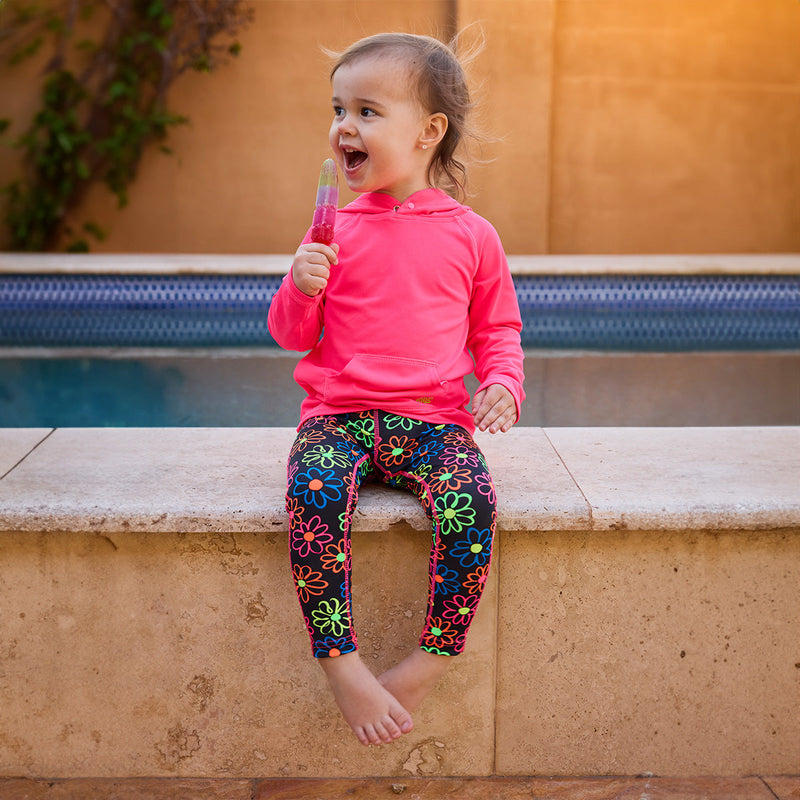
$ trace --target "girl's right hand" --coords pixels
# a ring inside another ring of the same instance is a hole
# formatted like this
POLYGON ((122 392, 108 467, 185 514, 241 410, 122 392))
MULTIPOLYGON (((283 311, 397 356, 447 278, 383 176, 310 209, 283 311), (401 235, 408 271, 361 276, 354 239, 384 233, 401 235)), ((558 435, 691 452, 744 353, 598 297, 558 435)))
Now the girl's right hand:
POLYGON ((325 290, 330 274, 330 267, 338 262, 339 244, 333 243, 329 246, 323 244, 311 242, 300 246, 295 254, 292 266, 292 278, 296 287, 307 296, 314 297, 325 290))

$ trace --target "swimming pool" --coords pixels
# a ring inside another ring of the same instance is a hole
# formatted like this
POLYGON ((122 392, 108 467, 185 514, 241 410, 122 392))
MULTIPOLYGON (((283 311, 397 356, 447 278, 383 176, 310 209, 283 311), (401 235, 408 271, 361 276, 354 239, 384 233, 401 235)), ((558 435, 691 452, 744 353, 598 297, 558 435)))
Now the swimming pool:
MULTIPOLYGON (((572 276, 514 276, 523 321, 522 346, 536 348, 649 351, 653 352, 792 349, 800 346, 800 276, 730 275, 698 276, 572 276)), ((266 324, 267 309, 282 278, 269 275, 11 275, 0 276, 0 346, 245 347, 274 345, 266 324)))
MULTIPOLYGON (((281 352, 268 335, 266 313, 281 276, 242 274, 56 274, 9 273, 0 275, 0 425, 7 427, 114 426, 236 426, 295 425, 301 394, 290 377, 298 356, 281 352)), ((528 399, 520 423, 530 425, 579 425, 800 424, 800 275, 603 275, 514 275, 523 321, 528 399)))

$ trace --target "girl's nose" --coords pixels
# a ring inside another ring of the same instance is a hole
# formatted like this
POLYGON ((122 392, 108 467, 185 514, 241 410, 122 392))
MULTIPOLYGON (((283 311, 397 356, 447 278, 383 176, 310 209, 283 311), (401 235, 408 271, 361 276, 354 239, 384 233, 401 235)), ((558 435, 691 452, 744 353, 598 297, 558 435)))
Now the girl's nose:
POLYGON ((349 114, 345 114, 339 118, 337 125, 337 129, 340 134, 352 134, 356 131, 353 116, 349 114))

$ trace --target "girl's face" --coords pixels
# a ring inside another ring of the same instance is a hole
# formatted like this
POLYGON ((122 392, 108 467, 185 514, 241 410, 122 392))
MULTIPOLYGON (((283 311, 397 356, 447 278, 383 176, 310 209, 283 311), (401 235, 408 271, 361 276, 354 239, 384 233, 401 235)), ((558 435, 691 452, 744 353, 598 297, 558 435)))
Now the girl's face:
MULTIPOLYGON (((384 192, 401 201, 417 191, 428 187, 427 168, 440 136, 431 139, 431 119, 444 115, 429 115, 420 105, 414 94, 408 71, 393 58, 366 57, 337 68, 332 80, 334 117, 329 134, 329 141, 339 167, 350 189, 357 192, 384 192)), ((443 126, 440 118, 434 128, 443 126)))

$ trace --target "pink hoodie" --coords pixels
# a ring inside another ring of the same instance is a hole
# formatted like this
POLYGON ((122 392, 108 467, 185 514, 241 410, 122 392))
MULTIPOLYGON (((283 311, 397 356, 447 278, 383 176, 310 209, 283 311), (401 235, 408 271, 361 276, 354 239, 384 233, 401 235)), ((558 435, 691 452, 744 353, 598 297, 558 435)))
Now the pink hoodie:
POLYGON ((456 423, 471 432, 475 430, 463 377, 474 371, 480 384, 479 390, 497 382, 507 388, 516 400, 517 418, 524 397, 520 315, 515 290, 499 237, 489 222, 442 192, 433 188, 419 191, 402 203, 383 193, 364 194, 338 212, 335 239, 341 247, 324 293, 310 298, 296 288, 289 272, 276 294, 269 310, 268 327, 277 343, 288 350, 311 350, 296 367, 294 378, 308 394, 301 407, 301 423, 312 416, 375 409, 436 423, 456 423))

